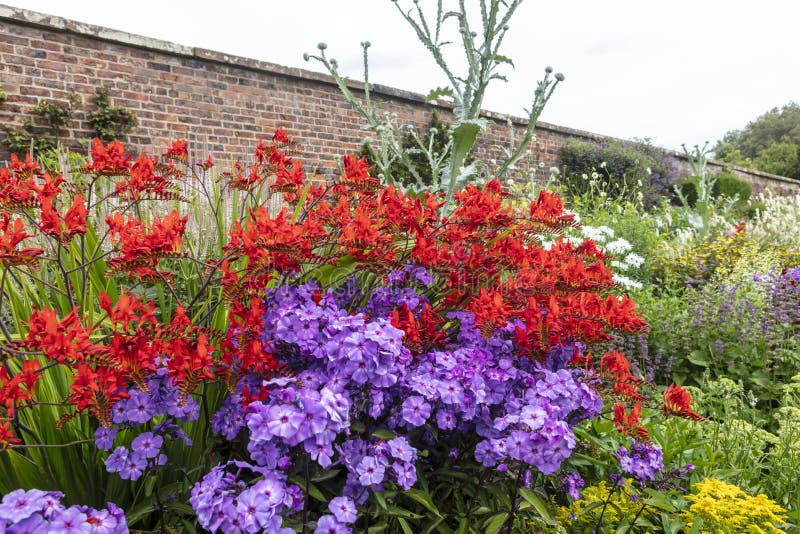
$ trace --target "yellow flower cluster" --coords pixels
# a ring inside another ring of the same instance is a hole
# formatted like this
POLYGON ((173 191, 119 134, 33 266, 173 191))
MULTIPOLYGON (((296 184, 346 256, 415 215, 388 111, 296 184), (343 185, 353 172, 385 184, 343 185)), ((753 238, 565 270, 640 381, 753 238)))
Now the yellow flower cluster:
POLYGON ((791 252, 785 245, 769 243, 753 237, 746 231, 721 236, 700 242, 688 247, 672 247, 665 239, 657 250, 652 262, 654 278, 667 284, 671 280, 681 283, 685 280, 707 281, 713 278, 724 279, 729 283, 736 283, 751 277, 753 273, 766 273, 773 269, 780 269, 796 265, 798 259, 796 253, 791 252))
POLYGON ((785 510, 765 495, 749 496, 738 487, 716 479, 707 479, 693 486, 694 492, 686 497, 691 503, 689 509, 679 514, 687 523, 687 532, 696 520, 703 519, 700 533, 709 534, 749 533, 754 534, 774 534, 787 532, 776 526, 786 521, 785 510))
MULTIPOLYGON (((606 481, 601 481, 598 485, 585 487, 582 493, 582 499, 576 500, 568 507, 564 506, 558 508, 555 516, 558 523, 566 527, 569 533, 592 533, 596 528, 602 512, 602 521, 604 525, 616 527, 633 521, 642 506, 641 502, 633 501, 630 496, 612 487, 606 481), (608 498, 608 504, 603 512, 604 504, 608 498), (609 500, 609 491, 613 493, 609 500)), ((631 532, 646 534, 652 534, 651 530, 641 530, 635 527, 631 532)), ((633 480, 629 479, 626 484, 631 484, 633 480)))

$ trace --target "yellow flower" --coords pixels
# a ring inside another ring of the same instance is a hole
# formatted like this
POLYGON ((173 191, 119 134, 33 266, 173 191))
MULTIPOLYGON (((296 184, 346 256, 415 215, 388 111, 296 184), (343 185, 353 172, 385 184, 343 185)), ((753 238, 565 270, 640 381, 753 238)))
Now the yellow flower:
POLYGON ((706 479, 692 487, 695 491, 686 498, 692 503, 688 509, 679 515, 687 522, 687 530, 692 528, 694 522, 702 517, 702 525, 700 533, 716 534, 721 533, 725 534, 730 533, 775 534, 787 532, 776 526, 786 522, 785 510, 765 495, 749 496, 738 487, 724 482, 718 479, 706 479))

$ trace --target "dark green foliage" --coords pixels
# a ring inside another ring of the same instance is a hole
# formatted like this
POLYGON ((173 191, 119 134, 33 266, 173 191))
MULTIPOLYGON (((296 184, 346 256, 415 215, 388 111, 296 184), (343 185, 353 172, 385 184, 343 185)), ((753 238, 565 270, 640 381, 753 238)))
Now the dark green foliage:
POLYGON ((800 179, 800 162, 798 162, 798 151, 800 151, 800 104, 791 102, 780 108, 774 108, 748 124, 744 129, 728 132, 714 149, 717 158, 733 164, 752 166, 759 170, 793 178, 800 179))
POLYGON ((2 89, 2 87, 0 87, 0 104, 4 103, 7 99, 7 95, 6 94, 2 89))
POLYGON ((69 124, 72 120, 75 112, 80 105, 81 99, 77 94, 72 94, 67 102, 61 102, 53 100, 42 100, 32 109, 32 113, 44 119, 52 131, 57 135, 61 133, 69 124))
MULTIPOLYGON (((729 198, 738 197, 739 205, 744 205, 749 199, 752 193, 752 187, 750 183, 742 179, 731 173, 721 172, 713 177, 715 180, 711 195, 713 199, 722 196, 729 198)), ((695 207, 698 198, 698 194, 695 183, 699 179, 696 177, 691 177, 679 184, 681 192, 690 207, 695 207)), ((680 200, 676 196, 672 198, 674 204, 679 204, 680 200)))
POLYGON ((89 120, 98 137, 104 142, 108 142, 121 139, 135 127, 137 120, 135 113, 126 107, 117 105, 111 105, 107 88, 99 87, 96 91, 96 95, 93 102, 98 108, 96 111, 89 114, 89 120))
POLYGON ((36 135, 31 130, 31 124, 29 120, 25 120, 21 126, 9 125, 5 125, 6 135, 6 141, 9 147, 10 152, 17 155, 18 157, 22 157, 27 153, 38 154, 52 149, 56 147, 57 141, 52 137, 44 135, 36 135))
POLYGON ((746 202, 750 197, 752 193, 752 187, 750 183, 742 179, 731 173, 722 172, 714 176, 716 180, 713 190, 715 196, 724 196, 730 198, 738 197, 740 202, 746 202))
POLYGON ((38 121, 35 127, 29 118, 24 119, 20 126, 6 125, 7 142, 10 152, 20 157, 29 152, 36 154, 41 154, 55 148, 58 142, 58 138, 72 121, 75 110, 80 106, 80 97, 74 94, 67 101, 43 100, 31 109, 31 114, 43 120, 44 124, 38 121))
POLYGON ((651 206, 657 203, 662 196, 668 194, 671 190, 676 178, 676 169, 665 152, 645 141, 632 142, 612 140, 600 142, 584 141, 569 139, 561 151, 561 161, 564 171, 563 182, 569 194, 579 196, 589 192, 589 180, 583 178, 584 174, 590 177, 594 171, 604 183, 603 190, 612 198, 618 198, 631 192, 642 190, 644 206, 651 206), (640 179, 642 184, 638 185, 640 179))
MULTIPOLYGON (((433 172, 427 159, 420 149, 411 132, 407 132, 403 137, 401 143, 403 151, 407 156, 407 161, 396 160, 391 164, 390 175, 405 187, 416 185, 416 181, 413 176, 408 170, 407 166, 411 166, 415 169, 426 186, 431 186, 433 172)), ((444 124, 434 110, 426 133, 421 138, 424 146, 428 147, 432 139, 433 153, 442 154, 448 149, 450 125, 444 124)), ((377 155, 369 142, 364 142, 359 156, 364 156, 373 167, 377 159, 377 155)), ((465 164, 470 164, 472 160, 468 159, 465 164)))
POLYGON ((800 179, 800 145, 790 142, 781 142, 769 146, 761 151, 756 158, 754 163, 756 168, 762 171, 781 176, 796 178, 800 179))

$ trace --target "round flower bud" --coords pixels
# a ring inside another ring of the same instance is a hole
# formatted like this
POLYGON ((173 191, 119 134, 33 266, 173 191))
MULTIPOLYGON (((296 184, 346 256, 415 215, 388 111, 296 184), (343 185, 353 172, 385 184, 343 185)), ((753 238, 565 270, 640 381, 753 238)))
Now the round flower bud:
POLYGON ((327 45, 328 46, 325 42, 321 42, 317 44, 318 49, 323 50, 327 49, 327 45))
POLYGON ((310 57, 308 53, 304 53, 303 56, 304 61, 309 61, 310 57))
POLYGON ((555 79, 560 82, 564 81, 565 77, 563 73, 556 73, 555 75, 555 79))

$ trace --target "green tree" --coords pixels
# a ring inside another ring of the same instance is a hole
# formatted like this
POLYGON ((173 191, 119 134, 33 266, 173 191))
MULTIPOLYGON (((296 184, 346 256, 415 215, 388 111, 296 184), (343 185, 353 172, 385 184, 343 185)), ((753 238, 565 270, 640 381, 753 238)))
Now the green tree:
POLYGON ((746 125, 743 129, 727 132, 715 148, 717 158, 733 164, 751 166, 764 171, 793 178, 800 179, 800 164, 798 164, 798 151, 800 151, 800 104, 791 102, 780 108, 774 108, 746 125))

